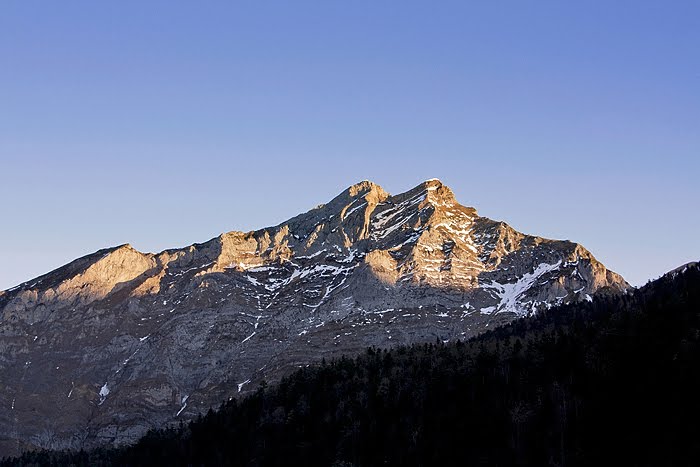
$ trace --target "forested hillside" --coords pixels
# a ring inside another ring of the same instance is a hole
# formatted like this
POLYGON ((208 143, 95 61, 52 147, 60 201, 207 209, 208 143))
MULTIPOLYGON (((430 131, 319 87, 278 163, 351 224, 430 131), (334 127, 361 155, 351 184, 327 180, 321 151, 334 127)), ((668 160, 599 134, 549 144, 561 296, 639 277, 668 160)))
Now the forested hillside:
POLYGON ((542 466, 643 465, 696 465, 700 456, 700 273, 696 266, 668 275, 630 294, 605 297, 552 309, 532 318, 519 320, 467 342, 440 343, 389 350, 368 349, 364 354, 301 369, 274 387, 262 387, 244 400, 233 400, 189 425, 150 433, 134 446, 121 449, 73 453, 35 452, 5 462, 1 465, 53 464, 182 465, 532 465, 542 466))

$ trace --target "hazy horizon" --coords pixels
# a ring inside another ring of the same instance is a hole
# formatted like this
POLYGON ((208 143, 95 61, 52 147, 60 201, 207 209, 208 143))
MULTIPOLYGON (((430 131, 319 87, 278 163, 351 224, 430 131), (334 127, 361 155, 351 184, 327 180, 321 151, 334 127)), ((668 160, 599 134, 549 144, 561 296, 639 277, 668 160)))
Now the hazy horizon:
POLYGON ((402 2, 398 4, 314 2, 186 5, 167 2, 124 2, 108 5, 80 1, 63 4, 12 2, 0 6, 0 104, 0 199, 3 219, 0 234, 0 290, 7 289, 99 249, 124 243, 149 252, 203 242, 225 231, 258 229, 276 224, 326 202, 351 185, 366 178, 397 194, 435 176, 452 188, 460 204, 476 207, 480 215, 507 222, 524 233, 580 242, 604 264, 638 286, 686 262, 700 259, 700 220, 696 213, 700 192, 700 57, 693 49, 700 41, 700 5, 694 2, 590 2, 583 6, 544 1, 535 5, 402 2))

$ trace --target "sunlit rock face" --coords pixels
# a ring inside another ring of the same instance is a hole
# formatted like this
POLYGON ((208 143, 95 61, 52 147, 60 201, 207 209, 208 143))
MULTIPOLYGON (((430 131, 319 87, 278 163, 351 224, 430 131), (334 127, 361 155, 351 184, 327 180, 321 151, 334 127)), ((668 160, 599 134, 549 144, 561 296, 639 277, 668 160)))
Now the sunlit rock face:
POLYGON ((273 227, 247 233, 229 232, 204 243, 154 254, 142 254, 128 245, 98 251, 0 295, 0 455, 35 447, 74 448, 134 441, 149 428, 188 419, 229 398, 255 388, 261 380, 273 381, 295 368, 345 353, 355 353, 367 347, 464 339, 508 321, 557 304, 589 299, 594 293, 620 293, 630 286, 618 275, 608 270, 580 245, 522 234, 504 223, 478 216, 476 209, 459 205, 450 189, 437 180, 429 180, 404 193, 393 196, 367 180, 350 187, 328 203, 273 227))

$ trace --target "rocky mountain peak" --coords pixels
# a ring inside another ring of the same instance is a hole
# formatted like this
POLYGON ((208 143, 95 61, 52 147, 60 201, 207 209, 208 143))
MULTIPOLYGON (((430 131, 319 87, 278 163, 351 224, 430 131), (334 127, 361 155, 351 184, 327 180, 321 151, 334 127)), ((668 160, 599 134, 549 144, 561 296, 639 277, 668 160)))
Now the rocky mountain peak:
POLYGON ((467 338, 498 324, 562 303, 586 300, 599 291, 620 292, 630 287, 623 279, 600 263, 582 245, 523 234, 504 223, 479 216, 474 208, 460 205, 449 188, 433 178, 394 196, 368 180, 353 185, 328 202, 280 224, 250 232, 228 232, 203 243, 153 254, 139 252, 127 244, 94 252, 45 275, 0 294, 0 379, 6 387, 0 393, 0 420, 0 432, 11 433, 11 441, 0 439, 0 455, 19 445, 63 449, 132 441, 149 428, 195 416, 263 380, 275 380, 298 366, 326 357, 353 353, 367 347, 467 338))
POLYGON ((364 197, 370 194, 379 198, 385 198, 389 195, 382 187, 375 183, 366 179, 351 186, 346 190, 350 197, 354 198, 357 197, 364 197))
POLYGON ((422 183, 414 189, 423 190, 427 192, 427 199, 445 206, 449 206, 457 204, 454 194, 450 188, 442 183, 439 179, 431 179, 422 183))

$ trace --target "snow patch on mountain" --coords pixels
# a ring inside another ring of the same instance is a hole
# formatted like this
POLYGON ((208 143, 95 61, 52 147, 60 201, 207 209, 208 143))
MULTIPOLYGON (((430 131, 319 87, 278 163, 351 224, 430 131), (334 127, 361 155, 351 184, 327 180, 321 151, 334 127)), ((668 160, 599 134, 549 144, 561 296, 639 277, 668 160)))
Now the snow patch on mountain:
MULTIPOLYGON (((519 316, 525 316, 530 314, 534 311, 532 307, 530 309, 526 309, 520 299, 530 290, 538 279, 542 276, 557 269, 561 266, 562 260, 554 264, 540 263, 533 272, 524 274, 515 283, 504 283, 492 282, 481 286, 487 289, 493 289, 500 302, 494 309, 489 308, 487 313, 498 312, 496 313, 507 312, 514 313, 519 316)), ((485 312, 484 308, 481 312, 485 312)))

